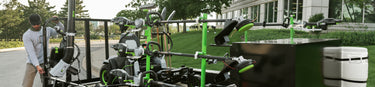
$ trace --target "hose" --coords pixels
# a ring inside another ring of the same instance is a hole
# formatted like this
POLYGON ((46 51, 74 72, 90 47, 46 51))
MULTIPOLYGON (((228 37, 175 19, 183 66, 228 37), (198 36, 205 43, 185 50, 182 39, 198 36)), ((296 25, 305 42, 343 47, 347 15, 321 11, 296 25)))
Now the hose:
POLYGON ((161 20, 165 20, 164 19, 161 15, 160 13, 156 12, 148 12, 146 16, 147 17, 146 20, 146 24, 150 26, 152 26, 158 23, 154 23, 152 20, 151 22, 150 16, 151 14, 155 14, 158 15, 161 20))
POLYGON ((141 77, 143 77, 148 73, 154 74, 152 75, 155 76, 155 80, 158 81, 158 77, 156 73, 153 71, 145 71, 147 72, 143 72, 140 76, 140 87, 146 87, 148 86, 144 86, 144 79, 141 77))
POLYGON ((151 56, 154 56, 153 53, 149 48, 150 44, 154 44, 158 46, 160 52, 162 48, 161 47, 159 43, 152 41, 151 41, 147 43, 145 53, 151 56))

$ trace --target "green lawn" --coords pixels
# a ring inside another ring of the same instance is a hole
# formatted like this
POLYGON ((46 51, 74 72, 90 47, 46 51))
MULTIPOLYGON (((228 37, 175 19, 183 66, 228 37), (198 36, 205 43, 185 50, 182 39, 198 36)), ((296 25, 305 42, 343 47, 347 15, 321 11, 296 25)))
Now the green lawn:
POLYGON ((370 57, 374 57, 375 55, 375 45, 371 45, 373 46, 363 46, 366 47, 368 49, 369 61, 368 60, 369 66, 368 71, 369 75, 368 73, 367 87, 375 87, 375 68, 371 66, 374 66, 375 62, 375 60, 370 57))
MULTIPOLYGON (((374 40, 375 36, 375 32, 335 32, 318 35, 312 34, 306 32, 300 31, 296 31, 295 38, 335 38, 342 39, 342 46, 357 46, 364 47, 368 48, 369 57, 375 56, 375 42, 374 40)), ((193 31, 186 33, 179 33, 171 35, 174 45, 172 51, 177 52, 193 54, 197 51, 201 51, 201 31, 193 31)), ((248 41, 265 40, 276 39, 289 38, 289 30, 270 30, 267 29, 263 30, 254 30, 248 31, 248 41)), ((172 67, 178 67, 184 65, 190 67, 196 68, 200 68, 200 59, 193 60, 195 59, 191 57, 172 56, 172 67)), ((207 46, 207 54, 212 55, 218 56, 222 56, 229 51, 229 47, 219 47, 207 46)), ((375 70, 372 66, 375 64, 375 60, 369 59, 369 66, 368 87, 375 87, 375 73, 374 75, 375 70)), ((214 70, 219 70, 223 67, 223 63, 219 62, 220 63, 207 65, 207 69, 214 70)), ((212 29, 208 34, 207 44, 214 44, 214 39, 215 35, 212 29)), ((243 34, 236 32, 230 39, 232 42, 241 41, 239 37, 243 34)))

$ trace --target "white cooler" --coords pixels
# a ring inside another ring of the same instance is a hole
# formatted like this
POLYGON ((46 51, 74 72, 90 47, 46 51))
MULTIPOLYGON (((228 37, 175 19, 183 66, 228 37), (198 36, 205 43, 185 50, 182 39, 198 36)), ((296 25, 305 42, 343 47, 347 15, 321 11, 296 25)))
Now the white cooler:
POLYGON ((368 53, 367 48, 359 47, 325 47, 323 53, 324 56, 323 61, 323 68, 324 84, 328 86, 335 87, 366 87, 366 84, 368 76, 368 53))

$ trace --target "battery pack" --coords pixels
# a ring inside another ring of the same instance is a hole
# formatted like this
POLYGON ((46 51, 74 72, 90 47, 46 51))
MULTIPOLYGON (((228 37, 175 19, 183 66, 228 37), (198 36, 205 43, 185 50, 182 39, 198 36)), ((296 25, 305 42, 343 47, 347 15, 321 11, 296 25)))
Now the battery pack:
POLYGON ((59 77, 63 77, 61 76, 65 75, 66 72, 70 65, 70 64, 67 63, 61 60, 60 60, 58 64, 53 67, 49 73, 53 76, 59 77))

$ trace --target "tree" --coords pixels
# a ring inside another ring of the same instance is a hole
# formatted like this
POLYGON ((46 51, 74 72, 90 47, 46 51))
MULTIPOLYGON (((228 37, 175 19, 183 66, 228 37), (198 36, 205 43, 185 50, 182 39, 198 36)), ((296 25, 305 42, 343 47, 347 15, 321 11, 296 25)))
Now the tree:
POLYGON ((51 10, 56 6, 50 6, 49 3, 46 2, 46 0, 28 0, 28 5, 29 6, 20 4, 17 0, 10 0, 9 3, 3 3, 6 9, 5 10, 1 10, 0 15, 1 21, 0 25, 2 29, 0 30, 6 30, 7 35, 8 33, 10 34, 5 36, 7 37, 11 37, 13 39, 19 38, 20 39, 22 38, 22 34, 28 29, 31 27, 28 18, 31 14, 38 14, 41 16, 42 20, 42 22, 44 22, 43 20, 47 20, 48 19, 54 15, 56 15, 56 11, 55 10, 51 10))
POLYGON ((56 7, 54 6, 50 6, 50 4, 44 0, 28 0, 28 2, 29 6, 24 6, 23 9, 25 13, 24 17, 27 18, 32 14, 36 13, 40 15, 42 19, 42 20, 46 20, 52 17, 52 16, 57 14, 56 10, 51 10, 56 7))
MULTIPOLYGON (((78 18, 89 18, 88 10, 84 10, 85 7, 87 7, 83 5, 83 0, 75 0, 75 17, 78 18)), ((76 21, 75 24, 75 28, 77 32, 77 36, 83 36, 85 31, 84 26, 84 21, 76 21)), ((59 12, 58 16, 61 17, 67 17, 68 15, 68 0, 66 0, 65 4, 63 6, 59 12)), ((92 29, 91 27, 90 29, 92 29)))
MULTIPOLYGON (((87 18, 89 17, 88 10, 84 10, 85 7, 87 7, 81 4, 83 4, 83 0, 75 0, 75 12, 76 18, 87 18)), ((60 11, 58 16, 61 17, 67 17, 68 15, 67 16, 68 8, 68 0, 66 0, 65 4, 64 5, 61 9, 61 11, 60 11)))
POLYGON ((349 15, 349 17, 345 18, 344 16, 344 21, 355 22, 360 22, 362 19, 362 15, 365 14, 367 18, 365 19, 367 20, 371 20, 369 21, 375 20, 375 17, 372 16, 375 16, 375 12, 374 14, 375 8, 374 9, 375 5, 375 0, 344 0, 345 2, 345 8, 343 9, 347 10, 347 11, 349 15), (354 8, 358 8, 361 10, 359 11, 354 8), (372 11, 370 10, 366 10, 368 9, 372 9, 372 11), (370 6, 369 5, 373 7, 368 7, 366 6, 370 6), (366 7, 365 8, 365 9, 362 8, 366 7))
MULTIPOLYGON (((148 3, 152 3, 153 1, 154 0, 132 0, 130 3, 125 5, 125 7, 130 7, 137 8, 148 3)), ((154 3, 155 3, 156 2, 154 2, 154 3)))
POLYGON ((365 14, 366 20, 364 21, 368 22, 375 23, 375 0, 369 0, 368 2, 364 2, 368 4, 368 6, 366 6, 365 14))
POLYGON ((112 35, 117 35, 121 34, 120 27, 118 25, 112 24, 110 25, 109 26, 109 31, 108 29, 109 35, 114 36, 112 35))
MULTIPOLYGON (((159 10, 160 10, 165 7, 167 8, 167 14, 169 14, 174 10, 176 10, 176 12, 174 16, 174 19, 182 19, 186 20, 187 19, 196 17, 200 15, 200 13, 208 13, 215 12, 219 14, 221 14, 222 7, 223 8, 229 7, 232 0, 155 0, 154 3, 155 3, 159 6, 159 10)), ((147 3, 151 1, 145 0, 132 0, 132 2, 124 6, 129 7, 138 7, 147 3)), ((184 32, 186 32, 186 23, 184 23, 184 32)))
MULTIPOLYGON (((56 10, 51 10, 55 8, 55 6, 51 6, 48 2, 45 1, 47 0, 28 0, 28 6, 24 5, 23 4, 22 10, 24 13, 23 18, 25 18, 25 22, 24 20, 19 26, 22 30, 20 35, 22 35, 23 32, 27 31, 31 26, 30 22, 29 24, 29 19, 28 19, 31 14, 38 14, 40 15, 42 19, 42 23, 43 23, 50 18, 55 15, 57 15, 57 14, 56 10)), ((54 25, 52 23, 48 23, 50 24, 48 26, 54 25)))
POLYGON ((129 19, 134 21, 135 20, 139 18, 144 18, 146 16, 146 12, 145 12, 141 10, 122 10, 116 14, 116 17, 125 17, 129 19))
POLYGON ((22 22, 20 27, 25 31, 31 26, 28 19, 31 14, 39 14, 41 16, 43 24, 44 22, 44 21, 50 18, 55 15, 57 14, 56 10, 51 10, 56 7, 54 6, 50 6, 50 4, 44 0, 28 0, 28 6, 23 5, 22 10, 24 13, 23 17, 21 17, 26 19, 26 20, 22 22))
POLYGON ((5 9, 4 10, 0 10, 0 35, 7 38, 9 37, 13 37, 14 39, 18 37, 20 40, 18 33, 23 30, 22 29, 18 27, 24 20, 23 16, 24 14, 22 10, 22 4, 21 4, 16 0, 12 0, 9 2, 4 4, 5 9))
POLYGON ((0 32, 2 33, 1 37, 5 37, 5 39, 9 39, 7 41, 10 39, 22 39, 17 35, 15 35, 21 32, 18 32, 22 29, 18 28, 19 24, 25 19, 22 18, 23 12, 22 13, 21 8, 22 4, 21 4, 16 0, 9 0, 9 2, 3 4, 5 8, 5 9, 0 12, 0 20, 3 20, 0 23, 0 32))

